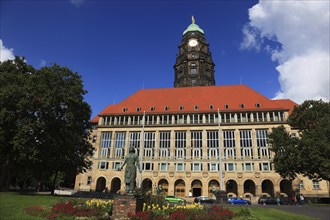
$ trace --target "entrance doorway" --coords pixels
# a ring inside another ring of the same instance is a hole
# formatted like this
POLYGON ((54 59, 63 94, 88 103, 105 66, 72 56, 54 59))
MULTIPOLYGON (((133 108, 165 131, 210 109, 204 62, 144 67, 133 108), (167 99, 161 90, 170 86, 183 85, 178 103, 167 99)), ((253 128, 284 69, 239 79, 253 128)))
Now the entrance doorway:
POLYGON ((121 185, 121 181, 120 179, 116 177, 117 178, 112 179, 111 184, 110 192, 113 193, 117 193, 120 189, 121 185))
POLYGON ((191 187, 192 189, 192 195, 193 197, 197 197, 202 195, 202 184, 200 180, 194 180, 192 183, 191 187))
POLYGON ((184 197, 185 195, 185 182, 181 179, 180 179, 176 181, 174 186, 175 190, 175 196, 180 197, 184 197))
POLYGON ((97 179, 96 188, 96 192, 103 192, 105 190, 106 184, 106 179, 104 177, 100 177, 97 179))

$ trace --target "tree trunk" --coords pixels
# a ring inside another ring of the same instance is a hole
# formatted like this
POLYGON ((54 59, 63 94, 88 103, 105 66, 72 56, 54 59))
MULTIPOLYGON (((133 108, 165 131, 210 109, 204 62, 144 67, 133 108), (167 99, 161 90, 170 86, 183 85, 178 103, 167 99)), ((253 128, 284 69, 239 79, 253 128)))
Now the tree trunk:
POLYGON ((3 164, 1 167, 0 185, 0 191, 4 192, 7 191, 8 191, 10 178, 11 178, 10 171, 10 169, 8 165, 7 164, 3 164))
POLYGON ((58 171, 56 171, 55 174, 52 185, 51 195, 54 195, 55 186, 57 177, 58 175, 58 171))

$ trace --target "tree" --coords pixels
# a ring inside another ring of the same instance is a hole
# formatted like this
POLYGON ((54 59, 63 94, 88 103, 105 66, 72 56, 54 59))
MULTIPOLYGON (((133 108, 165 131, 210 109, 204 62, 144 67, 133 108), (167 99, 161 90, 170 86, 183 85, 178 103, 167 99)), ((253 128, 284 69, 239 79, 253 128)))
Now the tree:
POLYGON ((27 65, 24 61, 24 58, 16 58, 15 61, 8 61, 0 64, 0 107, 1 105, 0 114, 0 161, 1 169, 0 184, 2 190, 7 188, 12 175, 19 170, 18 161, 22 161, 24 154, 29 154, 25 150, 29 149, 27 146, 24 150, 16 141, 17 137, 17 132, 20 128, 19 122, 23 117, 23 100, 28 100, 27 94, 29 82, 29 75, 35 71, 32 66, 27 65))
POLYGON ((288 117, 288 122, 291 127, 299 131, 299 137, 291 137, 287 132, 283 126, 273 128, 270 136, 271 150, 275 152, 274 163, 276 171, 283 177, 287 177, 291 180, 295 178, 297 174, 301 174, 315 180, 330 180, 330 106, 329 102, 307 100, 299 106, 294 108, 293 113, 288 117))
POLYGON ((36 182, 41 182, 48 181, 52 176, 54 184, 59 174, 64 174, 82 172, 90 167, 91 162, 88 158, 92 155, 93 149, 88 140, 90 129, 90 123, 89 123, 91 111, 90 106, 85 102, 83 96, 87 93, 83 88, 82 81, 79 75, 66 68, 55 65, 37 70, 25 63, 24 59, 16 57, 15 61, 9 61, 5 62, 0 65, 0 102, 1 106, 0 119, 0 139, 1 143, 0 152, 0 165, 4 175, 1 175, 1 190, 7 189, 12 174, 16 177, 25 177, 36 182))

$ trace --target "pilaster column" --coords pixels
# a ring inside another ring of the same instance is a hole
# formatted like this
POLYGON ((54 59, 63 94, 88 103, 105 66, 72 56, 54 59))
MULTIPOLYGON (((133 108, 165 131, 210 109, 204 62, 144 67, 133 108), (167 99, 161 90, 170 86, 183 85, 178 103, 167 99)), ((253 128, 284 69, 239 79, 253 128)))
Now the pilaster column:
POLYGON ((175 149, 175 134, 174 130, 171 130, 171 134, 170 137, 171 135, 170 144, 170 159, 174 159, 175 149))
POLYGON ((238 129, 235 129, 235 144, 237 159, 241 159, 241 153, 240 138, 240 133, 238 129))
POLYGON ((243 197, 244 193, 244 182, 242 183, 237 183, 237 191, 238 195, 236 196, 240 197, 243 197))
POLYGON ((208 154, 207 149, 208 151, 207 146, 207 132, 208 131, 204 130, 202 132, 202 156, 203 154, 202 159, 204 159, 208 158, 208 154))
POLYGON ((184 160, 188 161, 186 160, 190 160, 192 159, 191 150, 192 149, 191 146, 191 132, 192 131, 188 130, 186 132, 186 159, 184 160))
POLYGON ((159 158, 159 141, 160 137, 159 137, 160 135, 158 129, 155 133, 155 154, 153 159, 159 158))
POLYGON ((254 160, 258 158, 258 153, 257 140, 256 135, 256 131, 253 127, 252 132, 252 142, 253 150, 252 148, 253 152, 253 158, 254 160))
POLYGON ((115 146, 114 148, 115 144, 115 140, 116 132, 112 132, 111 145, 110 150, 111 148, 110 153, 110 158, 114 158, 115 156, 115 146))

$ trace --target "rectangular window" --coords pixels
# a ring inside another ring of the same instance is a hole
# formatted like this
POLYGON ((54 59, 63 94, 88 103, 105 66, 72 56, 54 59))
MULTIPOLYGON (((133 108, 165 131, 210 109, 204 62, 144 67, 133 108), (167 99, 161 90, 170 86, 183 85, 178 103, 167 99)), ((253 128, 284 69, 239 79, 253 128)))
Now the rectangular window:
POLYGON ((232 172, 236 170, 236 164, 234 163, 225 163, 225 171, 232 172))
POLYGON ((260 130, 256 130, 256 136, 258 151, 258 158, 270 158, 270 151, 268 141, 268 130, 264 129, 260 130))
POLYGON ((155 132, 145 132, 144 135, 144 155, 142 155, 146 158, 154 158, 155 142, 155 132))
POLYGON ((257 143, 257 147, 268 147, 268 130, 264 129, 260 130, 256 130, 256 137, 257 143))
POLYGON ((245 157, 252 158, 253 158, 252 143, 252 131, 250 130, 240 130, 240 138, 241 154, 242 158, 247 158, 245 157))
POLYGON ((168 171, 169 169, 169 163, 159 163, 158 166, 158 170, 161 171, 168 171))
POLYGON ((224 157, 225 159, 229 158, 236 159, 235 138, 235 131, 233 130, 226 130, 228 131, 223 131, 223 141, 224 153, 224 157))
POLYGON ((143 171, 152 171, 154 169, 153 164, 153 163, 148 162, 144 162, 143 165, 143 171))
POLYGON ((271 164, 268 162, 263 162, 258 165, 261 167, 259 167, 261 171, 271 171, 272 169, 271 164))
POLYGON ((201 159, 202 157, 202 131, 191 131, 191 155, 192 159, 201 159))
POLYGON ((158 134, 160 135, 159 142, 159 158, 169 158, 170 156, 170 144, 171 138, 170 140, 171 135, 171 132, 167 131, 162 131, 158 134))
POLYGON ((185 159, 186 157, 186 131, 175 131, 175 159, 185 159))
POLYGON ((313 189, 319 190, 320 189, 319 182, 314 180, 312 181, 313 189))
POLYGON ((124 158, 125 154, 124 150, 125 146, 126 136, 126 132, 116 132, 115 141, 115 158, 124 158))
POLYGON ((219 140, 218 136, 219 132, 217 131, 207 131, 207 143, 208 155, 208 159, 219 159, 219 140))
POLYGON ((101 142, 100 146, 101 146, 100 154, 100 158, 108 158, 110 157, 110 153, 112 137, 112 132, 102 132, 101 135, 101 142))
POLYGON ((197 73, 197 69, 195 68, 191 68, 191 75, 196 75, 197 73))
POLYGON ((175 171, 185 171, 186 170, 185 167, 185 163, 176 163, 174 164, 175 166, 175 171))
POLYGON ((198 163, 192 163, 191 166, 191 170, 194 172, 200 172, 202 169, 202 164, 198 163))
POLYGON ((141 132, 130 132, 129 135, 129 146, 133 146, 135 148, 135 152, 139 157, 140 151, 140 138, 141 132))
POLYGON ((88 176, 87 179, 87 185, 91 185, 92 180, 92 176, 88 176))
POLYGON ((300 190, 304 190, 305 189, 304 184, 304 182, 302 181, 300 181, 299 188, 300 190))
POLYGON ((212 172, 219 171, 219 164, 217 163, 209 163, 208 166, 208 171, 212 172))
POLYGON ((112 169, 115 170, 120 170, 118 169, 122 166, 122 162, 113 162, 112 165, 112 169))
POLYGON ((108 162, 102 161, 98 163, 98 169, 101 170, 107 170, 108 168, 108 162))
POLYGON ((250 172, 254 171, 254 163, 242 163, 242 170, 246 172, 250 172))
POLYGON ((240 146, 243 147, 252 147, 252 137, 251 130, 240 130, 240 146))

